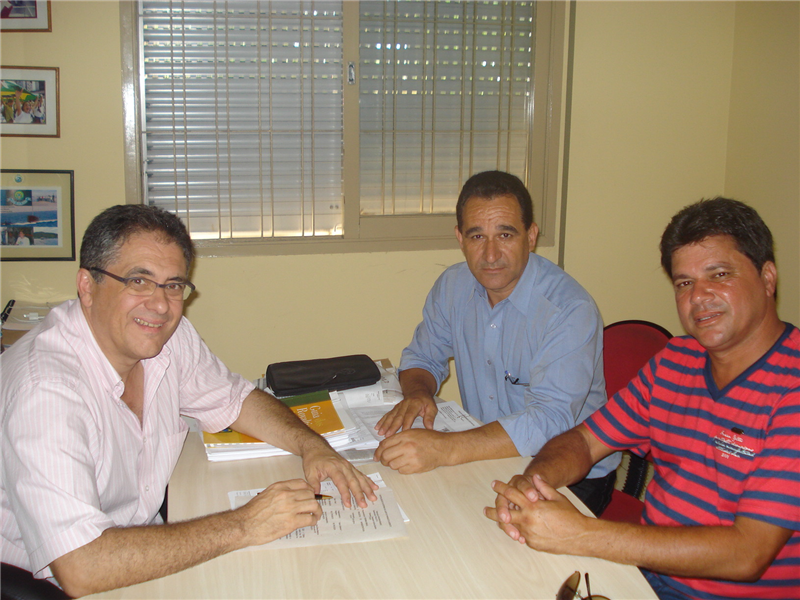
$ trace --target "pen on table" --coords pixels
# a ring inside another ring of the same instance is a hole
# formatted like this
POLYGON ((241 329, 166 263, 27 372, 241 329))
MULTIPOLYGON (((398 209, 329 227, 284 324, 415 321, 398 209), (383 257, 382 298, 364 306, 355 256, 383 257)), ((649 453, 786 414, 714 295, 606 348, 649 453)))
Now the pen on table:
POLYGON ((4 323, 6 322, 15 303, 15 299, 11 299, 7 303, 0 316, 0 323, 4 323))
POLYGON ((333 497, 329 495, 317 494, 315 494, 315 500, 330 499, 334 498, 333 497))

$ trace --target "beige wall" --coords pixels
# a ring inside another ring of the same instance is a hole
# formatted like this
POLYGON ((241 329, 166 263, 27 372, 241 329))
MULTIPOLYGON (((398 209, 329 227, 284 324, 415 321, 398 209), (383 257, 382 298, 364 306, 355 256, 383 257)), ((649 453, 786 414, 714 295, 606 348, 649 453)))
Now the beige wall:
POLYGON ((727 195, 750 202, 767 222, 774 234, 779 275, 779 308, 782 319, 798 324, 800 320, 800 178, 800 75, 800 2, 737 2, 736 7, 735 41, 725 191, 727 195))
MULTIPOLYGON (((575 59, 565 265, 596 298, 606 321, 646 317, 679 332, 669 287, 658 266, 657 239, 672 212, 697 198, 744 188, 750 171, 735 139, 747 117, 730 91, 747 87, 747 69, 740 68, 738 37, 747 35, 751 47, 769 32, 756 24, 742 32, 737 4, 720 2, 578 2, 575 59), (726 172, 741 169, 736 178, 726 172)), ((425 294, 441 270, 461 258, 457 250, 442 251, 200 259, 192 276, 201 292, 187 307, 187 313, 213 350, 233 368, 252 378, 260 375, 269 362, 355 352, 397 360, 419 318, 425 294)), ((76 230, 79 238, 90 219, 103 208, 123 201, 123 149, 118 8, 113 2, 54 2, 52 34, 2 34, 2 64, 61 67, 61 139, 3 138, 0 158, 3 168, 75 169, 76 230)), ((51 262, 3 263, 0 278, 0 302, 13 298, 40 301, 73 298, 76 263, 51 262)), ((779 228, 780 263, 795 273, 782 273, 782 306, 798 306, 798 201, 796 187, 768 185, 769 177, 753 187, 764 195, 777 216, 785 208, 794 211, 786 231, 773 218, 769 224, 779 228)), ((772 83, 774 91, 787 68, 794 79, 798 77, 797 57, 786 44, 796 43, 800 28, 794 15, 793 35, 779 45, 772 83)), ((787 103, 773 121, 792 118, 797 142, 797 101, 787 103)), ((450 382, 441 395, 454 399, 458 392, 450 382)))
POLYGON ((798 232, 800 217, 798 70, 800 22, 797 2, 581 2, 577 4, 572 127, 565 244, 565 268, 587 287, 599 304, 606 323, 633 318, 654 320, 676 333, 682 333, 673 304, 669 283, 660 270, 657 243, 671 215, 683 206, 706 196, 729 195, 750 203, 759 210, 775 234, 780 278, 780 314, 785 320, 800 322, 800 248, 798 232))
MULTIPOLYGON (((119 43, 118 10, 116 4, 102 2, 78 3, 52 2, 53 33, 3 33, 0 37, 3 65, 60 67, 61 138, 2 138, 0 161, 3 169, 66 169, 75 171, 75 211, 76 233, 79 238, 93 216, 103 207, 122 201, 123 156, 121 118, 122 110, 119 43)), ((40 301, 59 300, 74 296, 76 264, 68 262, 2 262, 2 302, 12 298, 40 301)))
POLYGON ((674 333, 682 333, 676 314, 669 283, 659 267, 658 240, 670 217, 683 206, 703 197, 718 195, 724 192, 729 94, 735 4, 726 2, 586 2, 578 2, 576 15, 574 76, 565 247, 565 267, 596 298, 606 323, 627 319, 644 319, 658 322, 674 333))

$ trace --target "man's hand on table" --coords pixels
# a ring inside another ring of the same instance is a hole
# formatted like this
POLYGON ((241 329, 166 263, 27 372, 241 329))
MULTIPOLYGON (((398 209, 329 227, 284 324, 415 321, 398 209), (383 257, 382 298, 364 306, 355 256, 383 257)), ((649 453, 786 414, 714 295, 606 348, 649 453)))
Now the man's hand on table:
POLYGON ((320 490, 321 481, 330 478, 339 491, 344 505, 349 508, 351 504, 350 499, 351 493, 359 506, 365 509, 368 505, 367 499, 374 502, 377 498, 374 491, 378 486, 326 444, 302 453, 304 471, 306 479, 316 493, 320 490))
POLYGON ((379 435, 388 437, 393 435, 399 430, 405 431, 410 430, 415 419, 419 416, 423 417, 423 424, 426 429, 432 430, 435 418, 438 413, 438 408, 432 396, 427 393, 407 396, 380 419, 375 428, 379 435))
POLYGON ((379 445, 375 453, 375 460, 403 474, 408 474, 425 472, 444 465, 451 464, 449 460, 449 454, 452 444, 448 438, 451 434, 423 429, 407 429, 384 439, 379 445))
POLYGON ((533 475, 533 481, 522 475, 517 475, 507 484, 495 480, 492 486, 497 495, 495 507, 485 507, 484 512, 486 517, 498 523, 499 527, 510 537, 534 549, 557 554, 577 554, 579 541, 591 519, 582 514, 567 498, 547 483, 538 475, 533 475))

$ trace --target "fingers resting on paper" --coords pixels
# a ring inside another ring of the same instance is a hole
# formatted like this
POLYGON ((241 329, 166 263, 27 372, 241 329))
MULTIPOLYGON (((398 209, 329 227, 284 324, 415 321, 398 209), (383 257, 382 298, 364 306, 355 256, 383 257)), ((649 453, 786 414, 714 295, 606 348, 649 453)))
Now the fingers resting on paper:
POLYGON ((340 493, 344 505, 349 508, 351 504, 351 495, 359 506, 363 508, 368 507, 367 500, 374 502, 377 498, 374 491, 378 486, 370 479, 332 449, 309 455, 304 455, 303 460, 304 469, 307 480, 315 492, 319 492, 321 482, 329 477, 340 493))
POLYGON ((400 430, 410 430, 417 416, 422 416, 425 429, 433 429, 433 425, 438 409, 432 397, 428 396, 409 396, 400 402, 380 419, 375 428, 379 435, 388 437, 400 430))

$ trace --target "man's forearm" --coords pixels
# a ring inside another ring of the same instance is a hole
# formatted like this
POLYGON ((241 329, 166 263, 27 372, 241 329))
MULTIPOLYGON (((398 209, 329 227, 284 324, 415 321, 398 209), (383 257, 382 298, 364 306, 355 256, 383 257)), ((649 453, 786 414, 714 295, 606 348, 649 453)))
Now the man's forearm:
POLYGON ((520 456, 513 442, 501 425, 496 421, 474 429, 446 434, 449 448, 447 464, 451 466, 476 461, 515 457, 520 456))
POLYGON ((435 377, 427 370, 420 368, 412 368, 400 372, 398 376, 403 394, 407 398, 420 395, 433 397, 437 391, 437 386, 435 377))
POLYGON ((110 528, 92 542, 57 559, 50 565, 54 575, 68 595, 76 597, 127 586, 172 574, 226 553, 246 546, 243 528, 238 526, 236 513, 230 511, 180 523, 126 528, 110 528))
POLYGON ((572 484, 583 479, 589 472, 594 464, 612 451, 603 446, 581 425, 553 438, 546 443, 525 470, 523 474, 529 478, 538 473, 543 479, 556 488, 572 484), (593 453, 594 442, 599 446, 593 453))
POLYGON ((351 493, 361 507, 367 507, 367 500, 375 500, 374 490, 376 485, 339 455, 324 438, 305 425, 290 409, 277 399, 259 390, 253 390, 244 402, 238 418, 230 426, 236 430, 279 447, 301 457, 303 461, 303 468, 306 479, 315 489, 319 489, 320 482, 328 478, 332 480, 341 494, 345 506, 350 506, 351 493))
POLYGON ((601 558, 615 562, 634 565, 672 576, 709 578, 739 581, 755 581, 760 577, 789 538, 792 532, 763 522, 745 520, 750 527, 743 527, 741 518, 731 526, 664 527, 612 522, 600 519, 591 519, 584 531, 573 540, 573 549, 570 553, 601 558), (755 527, 760 531, 753 533, 755 527))
POLYGON ((298 528, 314 525, 321 515, 321 509, 309 484, 299 479, 275 482, 243 506, 235 510, 214 514, 189 521, 171 524, 107 529, 95 540, 54 560, 50 565, 52 572, 67 593, 76 596, 122 587, 171 574, 228 552, 249 546, 268 543, 298 528))
POLYGON ((327 443, 319 436, 310 429, 284 404, 272 396, 260 390, 254 390, 245 400, 238 418, 229 426, 236 430, 266 442, 300 456, 312 448, 322 448, 327 447, 327 443))

